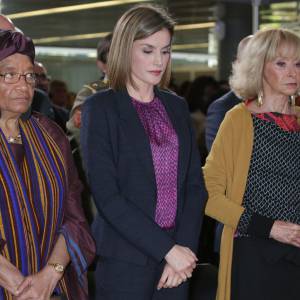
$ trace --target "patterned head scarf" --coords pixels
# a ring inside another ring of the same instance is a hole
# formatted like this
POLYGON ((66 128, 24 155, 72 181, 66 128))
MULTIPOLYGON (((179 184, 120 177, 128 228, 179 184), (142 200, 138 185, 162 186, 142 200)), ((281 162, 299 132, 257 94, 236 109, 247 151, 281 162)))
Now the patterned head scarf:
POLYGON ((34 63, 35 54, 35 50, 34 45, 31 39, 32 38, 27 37, 23 34, 19 32, 8 30, 0 30, 0 61, 13 54, 18 53, 25 55, 29 57, 32 63, 34 63))

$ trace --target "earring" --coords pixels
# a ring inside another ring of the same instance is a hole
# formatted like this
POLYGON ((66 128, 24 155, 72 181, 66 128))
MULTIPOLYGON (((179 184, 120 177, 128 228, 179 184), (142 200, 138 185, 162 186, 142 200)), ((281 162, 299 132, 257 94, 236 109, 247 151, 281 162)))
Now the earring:
POLYGON ((258 94, 257 101, 258 108, 259 106, 260 108, 263 104, 263 94, 261 90, 258 94))
POLYGON ((289 97, 289 102, 290 106, 295 106, 296 99, 296 95, 292 95, 290 96, 289 97))

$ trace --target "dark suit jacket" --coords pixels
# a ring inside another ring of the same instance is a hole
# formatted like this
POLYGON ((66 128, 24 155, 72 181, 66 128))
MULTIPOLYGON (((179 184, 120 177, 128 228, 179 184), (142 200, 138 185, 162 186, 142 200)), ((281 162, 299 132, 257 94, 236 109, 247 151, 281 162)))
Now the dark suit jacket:
POLYGON ((206 146, 209 153, 210 150, 213 142, 215 138, 218 131, 220 125, 224 118, 227 111, 228 111, 235 106, 235 105, 240 103, 241 101, 234 93, 232 90, 224 95, 220 98, 214 101, 209 107, 207 112, 205 136, 206 140, 206 146))
POLYGON ((156 89, 155 93, 161 100, 177 133, 179 141, 178 192, 178 203, 175 235, 172 236, 160 228, 154 221, 156 204, 156 185, 150 144, 142 124, 127 92, 116 92, 109 89, 97 93, 87 99, 83 111, 83 119, 81 131, 81 141, 83 156, 87 171, 87 175, 95 202, 99 212, 98 227, 96 238, 100 255, 142 265, 146 264, 148 256, 160 262, 175 243, 187 246, 196 252, 202 221, 203 211, 207 196, 203 181, 199 155, 192 130, 187 105, 182 99, 170 93, 156 89))

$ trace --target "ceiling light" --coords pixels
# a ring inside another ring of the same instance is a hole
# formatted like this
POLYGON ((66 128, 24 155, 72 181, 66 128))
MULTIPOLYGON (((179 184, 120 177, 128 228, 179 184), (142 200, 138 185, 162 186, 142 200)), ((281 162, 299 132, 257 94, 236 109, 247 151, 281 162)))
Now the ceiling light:
POLYGON ((5 15, 11 19, 25 18, 29 17, 45 15, 63 13, 69 12, 86 10, 90 9, 108 7, 127 4, 142 2, 146 2, 148 0, 115 0, 111 1, 97 2, 75 5, 74 5, 44 9, 37 10, 17 13, 5 15))
POLYGON ((260 29, 264 30, 267 29, 281 28, 281 24, 279 23, 275 23, 275 22, 273 23, 265 24, 261 24, 260 27, 260 29))
POLYGON ((176 50, 189 49, 195 49, 204 48, 208 48, 208 43, 196 43, 192 44, 176 44, 172 45, 172 50, 176 50))
POLYGON ((97 33, 93 33, 76 35, 61 36, 42 38, 36 39, 32 39, 35 44, 45 44, 57 42, 73 41, 78 40, 87 39, 91 39, 102 38, 109 34, 111 32, 101 32, 97 33))
POLYGON ((177 25, 175 26, 175 30, 178 31, 185 30, 202 29, 212 28, 215 27, 215 22, 208 22, 204 23, 197 23, 193 24, 177 25))
POLYGON ((271 15, 269 16, 263 16, 262 15, 261 20, 265 21, 280 22, 284 22, 288 21, 290 22, 298 20, 296 16, 290 16, 286 15, 284 16, 271 15))
MULTIPOLYGON (((110 32, 100 32, 98 33, 93 33, 74 35, 61 36, 57 36, 42 38, 35 39, 33 40, 35 44, 46 44, 58 42, 71 41, 87 39, 90 39, 101 38, 107 35, 110 32)), ((175 26, 175 30, 178 31, 185 30, 204 29, 211 28, 215 26, 215 22, 209 22, 205 23, 199 23, 191 24, 179 25, 175 26)))
POLYGON ((297 7, 297 3, 296 1, 292 1, 290 2, 274 3, 270 4, 270 6, 272 10, 281 9, 296 9, 297 7))

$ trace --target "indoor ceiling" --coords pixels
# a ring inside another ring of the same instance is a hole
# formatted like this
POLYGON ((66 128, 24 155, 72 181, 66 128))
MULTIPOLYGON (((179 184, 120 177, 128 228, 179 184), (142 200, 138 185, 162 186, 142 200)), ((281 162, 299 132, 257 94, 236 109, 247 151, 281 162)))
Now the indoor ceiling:
MULTIPOLYGON (((95 47, 100 37, 107 32, 112 31, 117 20, 128 8, 134 5, 131 0, 127 1, 91 1, 59 0, 44 1, 32 0, 2 0, 2 14, 10 15, 14 23, 18 27, 26 34, 32 37, 38 46, 49 46, 70 47, 91 48, 95 47), (39 15, 26 17, 18 14, 22 12, 44 10, 48 13, 49 9, 61 7, 68 9, 77 8, 75 5, 79 5, 78 10, 72 11, 39 15), (83 5, 90 4, 113 4, 117 2, 122 4, 111 6, 90 8, 83 5)), ((211 0, 163 0, 161 1, 144 1, 142 2, 158 3, 168 7, 170 12, 176 19, 179 27, 176 33, 176 43, 179 49, 184 44, 187 49, 195 49, 196 52, 207 52, 208 30, 214 26, 214 18, 213 13, 215 1, 211 0), (188 24, 204 28, 188 29, 179 26, 188 24)))
MULTIPOLYGON (((218 1, 216 0, 165 0, 143 1, 132 0, 114 1, 102 1, 54 0, 49 1, 31 0, 0 0, 2 13, 10 16, 17 27, 35 40, 36 45, 41 46, 61 47, 84 48, 95 48, 100 37, 113 30, 114 25, 121 14, 134 4, 132 2, 144 2, 157 3, 166 6, 177 21, 178 24, 175 36, 175 50, 186 52, 203 53, 208 54, 209 32, 212 32, 215 25, 215 7, 218 1)), ((265 4, 276 1, 263 0, 260 11, 260 22, 266 24, 276 24, 280 26, 282 23, 291 24, 295 27, 299 27, 299 1, 279 1, 284 4, 265 4)), ((246 2, 251 3, 251 0, 231 0, 238 2, 246 2)))

